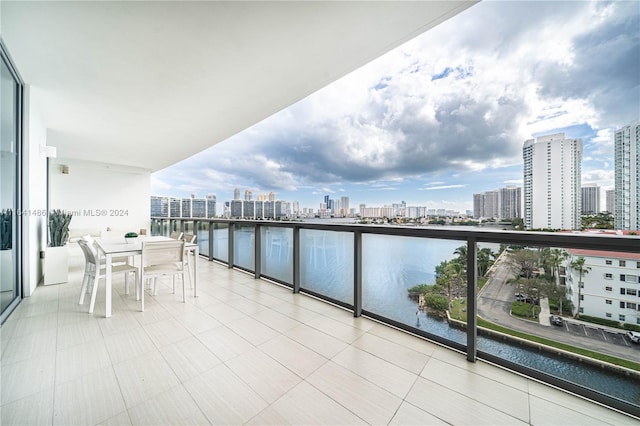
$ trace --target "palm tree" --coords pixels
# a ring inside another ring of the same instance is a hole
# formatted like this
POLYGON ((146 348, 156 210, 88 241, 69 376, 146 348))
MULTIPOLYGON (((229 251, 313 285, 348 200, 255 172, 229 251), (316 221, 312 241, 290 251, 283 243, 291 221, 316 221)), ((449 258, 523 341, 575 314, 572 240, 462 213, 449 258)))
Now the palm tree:
POLYGON ((454 254, 458 256, 455 260, 457 262, 463 265, 466 265, 467 257, 467 247, 466 245, 462 245, 455 249, 453 253, 454 254))
POLYGON ((477 255, 477 259, 478 277, 483 277, 493 262, 490 257, 496 257, 496 253, 492 252, 490 248, 483 248, 478 251, 477 255))
POLYGON ((582 279, 584 275, 588 274, 592 267, 585 267, 585 258, 581 256, 571 263, 570 266, 579 273, 578 290, 578 300, 577 311, 574 318, 579 318, 580 312, 581 299, 582 293, 581 295, 582 283, 582 279))
POLYGON ((558 277, 559 273, 559 267, 563 262, 563 261, 567 259, 569 255, 565 250, 555 248, 551 250, 549 258, 549 262, 552 268, 552 275, 554 279, 558 277))

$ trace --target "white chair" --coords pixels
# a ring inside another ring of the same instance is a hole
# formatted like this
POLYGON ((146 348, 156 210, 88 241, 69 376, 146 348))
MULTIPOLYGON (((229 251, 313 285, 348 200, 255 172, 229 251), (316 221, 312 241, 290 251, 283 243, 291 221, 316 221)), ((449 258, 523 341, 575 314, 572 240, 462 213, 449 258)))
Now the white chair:
POLYGON ((170 237, 172 239, 173 239, 177 240, 182 239, 183 233, 179 231, 178 231, 171 232, 170 237))
POLYGON ((182 279, 183 295, 183 303, 186 302, 185 296, 184 279, 185 270, 184 267, 184 249, 185 242, 182 240, 163 240, 159 241, 142 241, 141 272, 141 286, 140 291, 141 307, 141 311, 144 311, 144 287, 146 280, 153 279, 152 294, 157 295, 157 278, 161 276, 172 276, 173 282, 173 291, 175 294, 175 279, 176 275, 181 275, 182 279))
MULTIPOLYGON (((93 313, 94 309, 98 286, 99 279, 106 276, 104 265, 98 258, 97 254, 92 247, 85 240, 81 239, 78 243, 82 250, 85 257, 85 268, 79 300, 79 304, 83 304, 85 294, 91 289, 91 297, 89 309, 89 313, 93 313)), ((126 263, 112 266, 112 274, 125 274, 125 294, 129 293, 129 274, 134 272, 136 288, 138 284, 138 268, 126 263)))
MULTIPOLYGON (((80 240, 86 241, 89 246, 94 254, 96 254, 97 259, 97 249, 95 240, 91 235, 86 235, 81 237, 80 236, 80 240)), ((112 264, 118 264, 129 263, 132 259, 132 257, 124 256, 120 256, 112 258, 112 264)), ((105 264, 105 259, 100 257, 100 263, 103 268, 105 264)))
MULTIPOLYGON (((185 249, 185 264, 188 269, 188 274, 190 282, 190 289, 193 285, 192 279, 191 260, 192 255, 194 255, 193 251, 189 249, 185 249)), ((196 243, 197 235, 193 234, 184 234, 182 239, 187 243, 196 243)))

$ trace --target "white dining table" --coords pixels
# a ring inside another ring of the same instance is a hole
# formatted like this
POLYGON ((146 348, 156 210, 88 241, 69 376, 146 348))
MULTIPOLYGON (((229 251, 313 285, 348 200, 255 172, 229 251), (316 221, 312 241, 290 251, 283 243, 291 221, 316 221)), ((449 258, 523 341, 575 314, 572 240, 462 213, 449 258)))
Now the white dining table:
MULTIPOLYGON (((114 257, 133 256, 140 256, 142 253, 142 241, 149 241, 170 240, 170 237, 158 236, 141 236, 137 238, 126 240, 123 238, 96 238, 95 241, 100 256, 104 256, 105 260, 105 317, 110 317, 112 314, 112 261, 114 257)), ((185 251, 192 251, 194 254, 193 277, 193 285, 194 297, 197 297, 197 260, 199 256, 199 247, 197 243, 193 243, 185 242, 185 251)), ((143 287, 140 291, 144 291, 143 287)))

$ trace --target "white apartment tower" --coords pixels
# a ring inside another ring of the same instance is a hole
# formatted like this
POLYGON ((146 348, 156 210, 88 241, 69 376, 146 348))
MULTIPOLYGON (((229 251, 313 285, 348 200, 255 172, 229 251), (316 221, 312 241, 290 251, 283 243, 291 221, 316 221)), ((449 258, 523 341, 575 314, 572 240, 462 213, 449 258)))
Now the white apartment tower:
POLYGON ((521 218, 521 201, 522 187, 509 186, 504 188, 499 188, 499 219, 506 219, 521 218))
POLYGON ((582 205, 581 210, 583 215, 597 215, 600 211, 600 187, 596 184, 587 184, 582 187, 582 199, 581 201, 582 205))
POLYGON ((605 195, 606 193, 606 211, 612 214, 613 216, 615 207, 614 203, 615 195, 615 190, 606 190, 605 195))
POLYGON ((580 229, 581 225, 580 217, 581 207, 581 163, 583 151, 582 139, 566 139, 564 133, 543 136, 525 141, 523 148, 524 172, 524 223, 526 229, 580 229))
POLYGON ((640 120, 637 120, 615 132, 615 201, 614 212, 615 228, 619 230, 640 230, 640 132, 640 120))

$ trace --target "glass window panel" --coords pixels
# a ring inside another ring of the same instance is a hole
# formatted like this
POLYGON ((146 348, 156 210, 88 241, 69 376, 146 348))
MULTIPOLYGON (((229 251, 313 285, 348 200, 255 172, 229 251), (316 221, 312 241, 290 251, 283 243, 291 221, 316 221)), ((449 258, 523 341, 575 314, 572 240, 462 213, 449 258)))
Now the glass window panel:
POLYGON ((209 230, 210 222, 198 222, 196 236, 197 234, 197 243, 199 247, 199 253, 202 255, 209 256, 209 230))
POLYGON ((345 303, 353 306, 354 259, 353 234, 345 232, 319 231, 315 230, 303 229, 300 232, 300 261, 301 287, 345 303))
POLYGON ((266 276, 276 279, 289 284, 293 284, 293 229, 289 228, 273 227, 261 227, 261 242, 262 246, 261 255, 261 273, 266 276))
POLYGON ((253 271, 255 267, 254 258, 255 230, 255 227, 251 225, 240 225, 236 224, 234 231, 234 265, 253 271))
POLYGON ((228 247, 229 241, 229 231, 227 223, 215 223, 213 232, 214 244, 214 250, 213 257, 218 260, 225 262, 228 262, 229 258, 228 254, 229 252, 228 247))
POLYGON ((18 205, 17 201, 19 148, 18 131, 18 85, 4 60, 1 62, 0 101, 0 240, 0 310, 3 320, 6 316, 5 310, 20 296, 17 268, 17 256, 20 248, 17 240, 18 228, 17 213, 18 205))
POLYGON ((363 309, 399 322, 460 343, 466 342, 465 333, 458 328, 450 327, 444 319, 445 311, 428 308, 425 301, 427 297, 435 303, 444 301, 445 305, 449 302, 449 289, 452 299, 465 294, 466 280, 463 269, 459 268, 456 274, 451 274, 453 282, 451 286, 428 290, 429 295, 422 291, 409 292, 409 290, 421 285, 431 286, 436 284, 436 269, 442 262, 449 261, 457 256, 454 252, 463 245, 466 250, 466 243, 458 241, 441 240, 383 235, 364 234, 363 239, 363 309))

